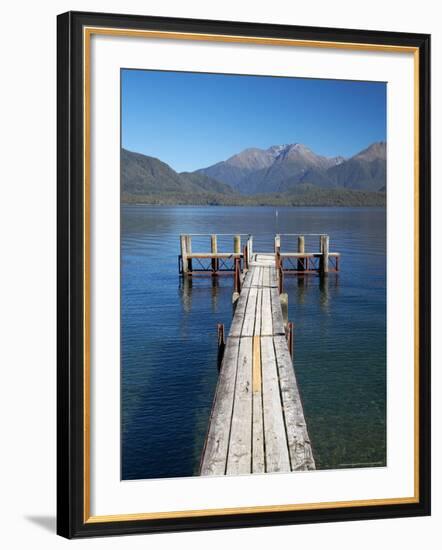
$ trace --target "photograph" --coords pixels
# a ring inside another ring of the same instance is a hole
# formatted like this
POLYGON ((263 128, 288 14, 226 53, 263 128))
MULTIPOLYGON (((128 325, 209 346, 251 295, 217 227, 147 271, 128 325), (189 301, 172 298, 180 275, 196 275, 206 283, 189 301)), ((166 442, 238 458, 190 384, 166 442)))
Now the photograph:
POLYGON ((387 181, 387 82, 140 69, 120 68, 121 127, 120 173, 121 481, 204 476, 304 473, 314 470, 376 469, 387 468, 387 242, 386 231, 387 181))

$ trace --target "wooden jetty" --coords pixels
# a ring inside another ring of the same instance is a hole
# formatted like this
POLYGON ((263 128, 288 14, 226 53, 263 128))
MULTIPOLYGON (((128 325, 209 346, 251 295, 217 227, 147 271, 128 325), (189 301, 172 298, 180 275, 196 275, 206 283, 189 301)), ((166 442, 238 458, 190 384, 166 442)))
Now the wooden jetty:
POLYGON ((279 290, 278 275, 275 263, 275 254, 257 254, 251 257, 248 270, 244 278, 223 355, 217 387, 206 440, 201 460, 200 475, 244 474, 272 472, 284 472, 316 469, 288 343, 292 338, 289 324, 284 322, 279 290))
POLYGON ((284 291, 284 278, 285 274, 303 276, 314 274, 325 277, 330 273, 339 271, 340 253, 330 251, 328 235, 276 234, 274 242, 274 253, 263 253, 253 251, 253 235, 223 234, 223 240, 233 238, 233 250, 219 253, 217 235, 180 235, 181 253, 179 257, 179 272, 185 277, 200 275, 234 274, 234 315, 226 341, 223 325, 218 325, 218 365, 220 371, 200 466, 200 475, 218 475, 315 470, 315 462, 293 365, 293 323, 288 321, 288 298, 284 291), (210 252, 192 252, 192 237, 210 238, 210 252), (319 248, 315 251, 306 251, 306 239, 318 238, 319 248), (296 250, 288 243, 296 240, 296 250), (246 238, 242 247, 242 236, 246 238))

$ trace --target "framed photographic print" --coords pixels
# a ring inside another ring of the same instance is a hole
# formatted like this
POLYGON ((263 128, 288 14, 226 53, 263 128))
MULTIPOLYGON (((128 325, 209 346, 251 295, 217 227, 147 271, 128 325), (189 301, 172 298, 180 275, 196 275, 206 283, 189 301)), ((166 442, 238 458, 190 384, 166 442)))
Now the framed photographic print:
POLYGON ((58 533, 67 538, 107 535, 426 515, 430 514, 430 39, 429 35, 72 12, 58 17, 58 533))

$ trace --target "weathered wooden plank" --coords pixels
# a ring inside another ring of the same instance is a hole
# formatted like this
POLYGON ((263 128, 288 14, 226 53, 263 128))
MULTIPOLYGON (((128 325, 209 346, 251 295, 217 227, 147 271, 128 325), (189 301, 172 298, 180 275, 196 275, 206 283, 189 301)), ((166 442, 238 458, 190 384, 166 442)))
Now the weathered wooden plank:
POLYGON ((270 286, 270 268, 266 267, 267 268, 263 268, 263 276, 262 285, 267 287, 270 286))
POLYGON ((276 288, 277 286, 277 280, 276 269, 273 267, 271 267, 270 270, 270 286, 276 288))
POLYGON ((255 267, 253 268, 252 269, 252 279, 251 286, 258 286, 259 284, 259 280, 261 273, 261 267, 255 267))
POLYGON ((257 294, 256 313, 255 318, 254 335, 257 336, 261 335, 262 312, 262 301, 263 291, 262 287, 257 289, 257 294))
POLYGON ((229 338, 227 341, 214 399, 205 446, 202 456, 200 471, 200 475, 224 475, 226 472, 227 456, 234 399, 239 347, 239 338, 229 338))
POLYGON ((273 335, 273 323, 272 316, 271 301, 270 288, 262 288, 262 301, 261 324, 261 335, 264 336, 273 335))
POLYGON ((260 336, 253 336, 253 367, 252 372, 253 392, 261 392, 261 351, 260 336))
POLYGON ((286 340, 284 336, 274 336, 274 343, 284 415, 292 470, 315 470, 315 464, 303 410, 301 399, 299 392, 291 358, 288 349, 286 340))
POLYGON ((248 292, 248 296, 247 305, 245 310, 243 326, 241 332, 241 336, 254 336, 254 330, 256 310, 256 306, 258 289, 252 286, 248 292))
POLYGON ((188 254, 188 258, 197 258, 202 259, 209 258, 213 258, 228 259, 236 257, 239 257, 243 254, 239 253, 229 253, 231 252, 223 253, 212 253, 206 252, 208 253, 190 253, 188 254))
POLYGON ((240 341, 237 372, 231 429, 226 474, 242 474, 251 473, 252 453, 251 455, 252 432, 252 337, 241 337, 240 341))
POLYGON ((240 296, 237 302, 235 312, 229 332, 229 336, 238 337, 241 335, 244 319, 246 309, 248 300, 249 288, 243 288, 240 294, 240 296))
POLYGON ((280 302, 278 289, 274 288, 271 288, 270 291, 272 307, 273 335, 285 335, 285 332, 281 307, 280 302))
POLYGON ((251 286, 252 276, 253 278, 253 273, 251 269, 249 269, 246 273, 242 284, 242 288, 248 288, 251 286))
POLYGON ((253 355, 252 378, 252 440, 252 473, 265 473, 264 443, 263 422, 262 397, 261 362, 261 348, 259 336, 253 336, 253 355))
POLYGON ((262 371, 263 412, 264 422, 265 453, 266 461, 266 471, 271 472, 290 471, 290 464, 288 444, 281 402, 277 368, 272 337, 261 337, 262 371))

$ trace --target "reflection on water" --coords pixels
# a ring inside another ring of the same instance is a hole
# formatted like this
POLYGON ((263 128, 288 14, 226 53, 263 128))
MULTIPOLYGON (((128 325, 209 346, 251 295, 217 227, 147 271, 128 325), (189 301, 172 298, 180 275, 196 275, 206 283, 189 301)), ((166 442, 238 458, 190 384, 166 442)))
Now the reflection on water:
MULTIPOLYGON (((156 478, 193 475, 197 472, 217 379, 217 323, 224 323, 227 332, 232 318, 232 276, 179 278, 177 264, 180 233, 222 233, 227 230, 240 233, 254 233, 254 251, 272 251, 274 235, 274 208, 123 206, 122 211, 122 279, 121 283, 122 359, 122 479, 156 478)), ((288 208, 279 210, 279 232, 329 233, 331 250, 341 252, 341 272, 322 279, 314 275, 285 277, 284 286, 289 298, 289 319, 295 323, 295 367, 318 469, 385 464, 386 439, 385 304, 385 209, 288 208)), ((201 237, 193 240, 193 251, 207 251, 211 241, 201 237)), ((218 238, 219 251, 232 250, 231 237, 218 238)), ((306 250, 317 249, 317 241, 306 238, 306 250)), ((282 242, 290 250, 291 242, 282 242)))

